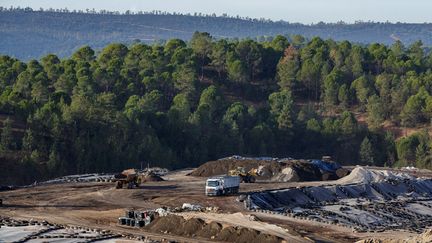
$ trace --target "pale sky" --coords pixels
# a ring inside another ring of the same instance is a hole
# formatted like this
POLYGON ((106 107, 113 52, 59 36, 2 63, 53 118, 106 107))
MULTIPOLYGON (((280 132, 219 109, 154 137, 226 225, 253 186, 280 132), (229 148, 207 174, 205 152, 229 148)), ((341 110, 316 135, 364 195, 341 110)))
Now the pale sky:
POLYGON ((158 10, 171 12, 194 13, 194 12, 224 14, 246 16, 254 18, 258 18, 262 17, 274 20, 285 20, 291 22, 312 23, 316 23, 320 21, 329 22, 345 21, 351 23, 357 20, 368 21, 368 20, 384 22, 386 21, 395 22, 404 22, 417 23, 432 22, 432 0, 0 0, 0 6, 7 7, 13 6, 30 7, 34 9, 45 8, 63 8, 67 7, 70 10, 77 9, 104 9, 112 11, 116 10, 123 12, 127 10, 140 11, 145 11, 158 10))

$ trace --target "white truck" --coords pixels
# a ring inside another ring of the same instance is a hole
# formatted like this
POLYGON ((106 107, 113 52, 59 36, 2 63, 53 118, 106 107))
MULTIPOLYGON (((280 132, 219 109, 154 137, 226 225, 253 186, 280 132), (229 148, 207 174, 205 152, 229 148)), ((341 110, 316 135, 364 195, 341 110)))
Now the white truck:
POLYGON ((239 176, 219 176, 215 177, 207 178, 205 192, 207 196, 218 196, 223 195, 234 194, 238 193, 241 179, 239 176))

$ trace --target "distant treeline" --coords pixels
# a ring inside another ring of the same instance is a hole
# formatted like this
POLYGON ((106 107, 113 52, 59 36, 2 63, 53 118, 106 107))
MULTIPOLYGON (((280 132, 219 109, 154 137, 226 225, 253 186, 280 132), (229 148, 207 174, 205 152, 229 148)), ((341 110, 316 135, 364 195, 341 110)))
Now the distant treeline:
POLYGON ((127 11, 123 13, 103 10, 99 11, 91 10, 46 9, 34 10, 30 8, 8 8, 0 7, 0 52, 24 60, 29 60, 33 58, 40 58, 50 53, 63 57, 69 56, 81 46, 88 45, 98 51, 108 44, 113 42, 132 43, 140 41, 148 44, 157 42, 162 43, 173 38, 177 38, 188 41, 195 31, 209 32, 216 38, 251 38, 260 42, 271 41, 272 36, 281 34, 289 39, 296 35, 301 35, 309 39, 318 36, 325 39, 330 38, 336 40, 347 40, 357 43, 367 44, 376 42, 390 45, 399 40, 408 45, 420 39, 427 46, 432 45, 432 24, 424 24, 360 22, 348 24, 342 22, 334 23, 320 23, 309 25, 264 19, 255 19, 244 17, 223 15, 218 17, 214 14, 207 15, 199 13, 190 14, 170 13, 158 11, 144 12, 135 12, 127 11))
MULTIPOLYGON (((263 22, 275 22, 270 19, 243 17, 238 15, 236 16, 231 16, 227 14, 217 15, 215 13, 211 14, 207 14, 195 12, 194 14, 188 13, 170 12, 157 10, 147 11, 133 11, 129 10, 122 12, 118 11, 100 10, 98 11, 94 9, 78 10, 69 10, 68 8, 56 9, 50 8, 46 9, 42 8, 35 10, 33 8, 27 7, 22 8, 20 7, 8 7, 10 8, 0 6, 0 12, 8 12, 6 11, 15 12, 46 12, 69 13, 83 13, 90 14, 113 15, 177 15, 184 16, 207 17, 218 17, 231 18, 251 21, 258 22, 256 21, 263 22)), ((285 22, 287 21, 280 20, 279 22, 285 22)), ((338 23, 343 23, 342 21, 338 23)))

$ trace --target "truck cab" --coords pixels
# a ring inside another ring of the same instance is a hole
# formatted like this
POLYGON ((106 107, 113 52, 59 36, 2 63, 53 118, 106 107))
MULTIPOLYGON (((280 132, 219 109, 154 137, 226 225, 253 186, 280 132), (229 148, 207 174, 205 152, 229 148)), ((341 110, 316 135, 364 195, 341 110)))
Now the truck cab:
POLYGON ((211 178, 207 180, 206 185, 206 195, 209 196, 214 196, 221 195, 222 193, 223 188, 222 181, 219 179, 215 178, 211 178))
POLYGON ((207 179, 206 183, 205 192, 207 196, 217 196, 237 193, 239 189, 240 179, 238 176, 221 176, 219 177, 215 177, 207 179))

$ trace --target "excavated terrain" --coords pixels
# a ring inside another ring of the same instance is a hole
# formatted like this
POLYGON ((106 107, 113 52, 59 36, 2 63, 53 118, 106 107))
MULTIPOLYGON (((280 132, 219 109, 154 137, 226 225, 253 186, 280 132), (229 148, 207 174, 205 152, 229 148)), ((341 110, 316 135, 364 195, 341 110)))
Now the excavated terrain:
MULTIPOLYGON (((336 218, 340 223, 333 224, 327 220, 312 220, 309 216, 294 215, 299 208, 307 208, 303 205, 285 204, 278 205, 265 206, 253 201, 254 194, 278 192, 284 193, 295 188, 309 188, 305 195, 315 195, 315 199, 329 203, 321 205, 314 201, 312 196, 304 201, 312 205, 319 205, 309 210, 317 210, 316 215, 326 209, 321 207, 334 207, 341 212, 339 206, 331 203, 333 194, 318 193, 314 194, 316 190, 336 190, 336 186, 348 187, 348 181, 322 181, 300 182, 281 182, 263 179, 253 184, 240 184, 240 196, 208 197, 204 195, 205 177, 188 176, 193 170, 184 170, 169 173, 162 176, 164 181, 149 181, 134 189, 115 189, 114 184, 105 178, 96 176, 96 180, 84 180, 68 178, 62 181, 46 183, 35 186, 0 192, 0 197, 3 201, 3 205, 0 209, 0 217, 21 220, 47 221, 52 224, 67 229, 78 227, 97 230, 108 230, 109 234, 120 235, 124 238, 128 236, 143 237, 148 240, 160 241, 195 242, 212 242, 216 241, 247 242, 258 239, 262 242, 353 242, 365 239, 404 239, 418 236, 417 230, 403 229, 402 226, 368 231, 367 227, 351 227, 350 223, 344 223, 341 216, 336 218), (118 220, 128 209, 153 210, 163 206, 173 208, 180 207, 185 203, 196 204, 205 207, 215 207, 220 209, 216 212, 180 212, 165 218, 161 218, 142 228, 119 226, 118 220), (246 199, 249 195, 257 208, 248 207, 246 199)), ((351 206, 347 201, 343 206, 351 208, 344 214, 349 219, 351 214, 356 215, 357 210, 371 211, 381 207, 387 210, 400 207, 400 214, 421 208, 425 213, 429 209, 427 200, 412 202, 422 196, 427 199, 429 195, 419 193, 429 187, 422 184, 417 187, 418 192, 410 198, 408 189, 411 184, 402 183, 397 185, 376 181, 377 187, 386 185, 376 193, 372 193, 375 186, 365 190, 376 197, 377 204, 369 205, 376 199, 366 197, 357 202, 357 197, 334 193, 345 199, 353 201, 351 206), (408 197, 408 201, 393 205, 401 195, 408 197), (384 193, 387 187, 394 193, 394 187, 399 188, 396 195, 384 193)), ((428 224, 428 217, 412 214, 411 220, 417 224, 428 224)), ((363 187, 359 188, 352 184, 353 192, 363 193, 363 187)), ((365 219, 364 226, 377 215, 372 215, 365 219)), ((347 180, 355 181, 357 174, 352 174, 347 180)), ((386 225, 384 217, 375 221, 386 225)), ((423 170, 422 175, 431 177, 431 173, 423 170)), ((95 178, 94 174, 86 177, 95 178)), ((399 215, 396 222, 404 215, 399 215)), ((298 200, 304 198, 299 196, 298 200)))

